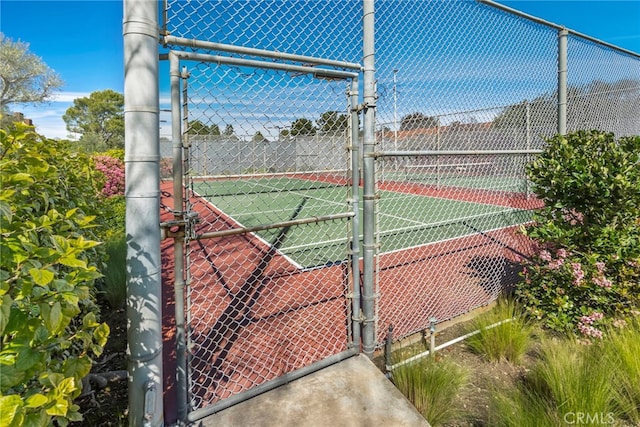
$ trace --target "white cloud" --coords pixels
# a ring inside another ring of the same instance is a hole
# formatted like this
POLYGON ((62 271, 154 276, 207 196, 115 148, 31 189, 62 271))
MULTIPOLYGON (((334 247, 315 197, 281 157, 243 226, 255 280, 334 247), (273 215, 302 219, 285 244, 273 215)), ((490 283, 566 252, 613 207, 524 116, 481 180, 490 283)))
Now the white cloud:
POLYGON ((89 97, 92 92, 66 92, 58 92, 53 95, 51 102, 60 103, 58 102, 65 103, 72 103, 75 99, 85 97, 89 97))

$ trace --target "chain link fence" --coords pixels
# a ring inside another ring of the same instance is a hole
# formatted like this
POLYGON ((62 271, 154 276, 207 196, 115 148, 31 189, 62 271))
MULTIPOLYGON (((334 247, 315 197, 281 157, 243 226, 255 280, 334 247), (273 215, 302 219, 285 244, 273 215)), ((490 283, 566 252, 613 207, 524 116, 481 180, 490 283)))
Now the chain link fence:
POLYGON ((174 196, 172 211, 184 224, 184 269, 176 268, 175 283, 185 282, 185 291, 176 290, 175 302, 186 311, 176 315, 178 378, 183 365, 185 385, 178 380, 178 416, 193 421, 292 378, 361 351, 361 332, 369 321, 375 322, 375 347, 401 339, 490 303, 518 279, 519 260, 529 255, 528 241, 517 231, 540 205, 526 177, 525 165, 566 120, 566 129, 600 128, 621 135, 640 134, 640 61, 637 55, 614 49, 571 32, 568 36, 567 94, 561 91, 559 61, 560 28, 506 10, 489 1, 380 1, 375 3, 375 105, 363 104, 363 3, 359 1, 222 1, 190 2, 167 0, 163 12, 164 55, 179 59, 180 68, 165 71, 166 81, 179 75, 180 87, 172 85, 170 116, 173 135, 161 141, 161 155, 166 158, 163 189, 174 196), (362 154, 367 131, 357 119, 373 107, 376 115, 374 151, 362 154), (372 272, 360 258, 365 229, 374 234, 375 250, 372 272), (368 183, 374 183, 373 210, 369 211, 360 195, 368 183), (375 317, 363 318, 362 309, 366 298, 375 299, 375 317), (373 277, 374 294, 364 295, 366 277, 373 277), (372 171, 362 166, 368 157, 376 157, 372 171), (566 99, 566 115, 559 112, 566 99))
MULTIPOLYGON (((422 2, 378 2, 376 13, 376 74, 379 94, 377 136, 379 151, 376 164, 378 245, 377 262, 378 323, 376 328, 378 347, 387 339, 398 340, 491 302, 517 279, 518 260, 528 255, 528 243, 518 232, 518 225, 530 221, 532 210, 541 205, 533 198, 524 168, 534 151, 544 147, 544 141, 559 131, 559 44, 561 28, 495 7, 492 2, 422 2), (386 232, 384 223, 397 214, 399 204, 416 219, 425 208, 430 210, 429 220, 421 220, 401 244, 386 232), (438 198, 441 202, 425 205, 422 198, 406 197, 406 193, 438 198), (425 236, 421 245, 414 245, 416 232, 425 236)), ((598 128, 621 135, 639 134, 640 112, 640 63, 638 56, 616 50, 571 32, 568 38, 566 113, 567 130, 598 128)))

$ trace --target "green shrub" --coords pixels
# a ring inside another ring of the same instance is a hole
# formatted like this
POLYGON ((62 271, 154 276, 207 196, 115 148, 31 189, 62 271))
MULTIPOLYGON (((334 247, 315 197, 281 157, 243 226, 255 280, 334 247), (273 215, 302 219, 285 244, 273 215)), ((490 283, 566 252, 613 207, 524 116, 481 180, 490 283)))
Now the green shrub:
POLYGON ((107 241, 120 238, 120 236, 125 236, 125 222, 126 204, 125 197, 121 195, 117 195, 106 198, 100 198, 100 207, 102 212, 101 217, 104 226, 102 234, 103 240, 107 241))
POLYGON ((100 275, 97 268, 102 256, 98 249, 96 215, 98 209, 96 196, 98 191, 93 166, 89 158, 71 150, 66 142, 45 139, 34 132, 32 127, 18 125, 8 132, 1 130, 0 169, 2 180, 0 188, 0 352, 0 424, 8 426, 57 424, 63 426, 82 418, 73 400, 81 392, 81 379, 90 372, 93 357, 101 354, 109 333, 108 325, 97 322, 98 311, 94 296, 94 282, 100 275))
POLYGON ((503 359, 513 363, 519 363, 531 345, 532 337, 532 328, 515 302, 508 300, 499 300, 497 305, 490 311, 479 316, 471 322, 470 327, 472 331, 480 332, 467 338, 466 342, 470 349, 490 361, 498 361, 503 359))
POLYGON ((554 330, 575 333, 598 338, 603 334, 599 325, 608 323, 612 317, 627 315, 640 306, 640 136, 615 139, 613 134, 596 131, 580 131, 575 133, 550 139, 546 148, 528 167, 528 175, 534 186, 534 193, 545 202, 545 207, 536 213, 533 226, 526 228, 526 234, 539 244, 539 249, 524 270, 524 281, 518 286, 517 293, 529 313, 554 330))
POLYGON ((109 305, 113 309, 120 309, 124 307, 126 300, 127 283, 126 282, 126 256, 127 246, 124 234, 119 237, 112 237, 106 241, 105 245, 107 256, 106 265, 103 270, 103 277, 101 281, 101 291, 109 305))
POLYGON ((437 361, 432 358, 427 358, 400 366, 393 370, 393 381, 396 386, 413 404, 431 425, 436 426, 444 424, 460 415, 460 409, 452 402, 467 382, 468 374, 466 370, 451 362, 446 360, 437 361))

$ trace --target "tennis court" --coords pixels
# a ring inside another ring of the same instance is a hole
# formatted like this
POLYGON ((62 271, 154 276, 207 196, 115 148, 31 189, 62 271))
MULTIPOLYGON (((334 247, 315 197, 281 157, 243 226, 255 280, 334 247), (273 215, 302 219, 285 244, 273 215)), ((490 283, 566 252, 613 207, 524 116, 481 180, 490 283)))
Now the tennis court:
MULTIPOLYGON (((282 174, 202 178, 193 183, 194 192, 214 206, 223 215, 234 222, 238 228, 248 228, 289 221, 295 212, 297 218, 324 217, 351 211, 346 179, 330 178, 328 174, 307 176, 299 174, 282 174)), ((401 191, 379 190, 378 211, 378 232, 382 252, 389 252, 503 228, 528 221, 530 210, 515 208, 487 197, 476 197, 474 201, 460 200, 425 194, 413 194, 401 191)), ((310 268, 340 262, 347 258, 348 229, 343 221, 324 221, 316 223, 301 224, 291 228, 279 249, 297 268, 310 268)), ((273 244, 281 229, 277 227, 256 231, 255 235, 269 245, 273 244)))

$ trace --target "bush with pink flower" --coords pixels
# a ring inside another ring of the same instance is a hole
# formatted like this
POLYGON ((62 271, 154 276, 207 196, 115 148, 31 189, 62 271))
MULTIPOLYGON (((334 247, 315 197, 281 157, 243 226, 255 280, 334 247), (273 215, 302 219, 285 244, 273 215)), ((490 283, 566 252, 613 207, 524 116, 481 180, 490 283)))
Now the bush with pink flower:
POLYGON ((103 174, 105 178, 104 187, 103 185, 102 192, 103 196, 108 197, 119 195, 124 195, 125 183, 124 161, 118 158, 106 154, 93 156, 93 159, 95 164, 95 168, 103 174))
POLYGON ((536 253, 526 263, 523 274, 524 280, 517 288, 517 294, 530 314, 541 320, 546 326, 559 331, 571 331, 586 338, 601 338, 600 326, 640 308, 640 136, 615 139, 613 134, 596 131, 580 131, 550 139, 546 148, 527 168, 536 195, 545 202, 545 207, 536 213, 533 225, 526 229, 526 233, 537 245, 536 253))

